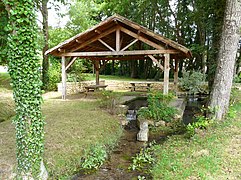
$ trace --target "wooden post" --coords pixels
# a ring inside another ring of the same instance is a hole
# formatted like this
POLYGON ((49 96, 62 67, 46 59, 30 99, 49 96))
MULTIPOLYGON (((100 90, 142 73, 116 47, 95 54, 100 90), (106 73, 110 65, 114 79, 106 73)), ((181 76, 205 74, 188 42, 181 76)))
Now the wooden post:
POLYGON ((99 85, 99 74, 100 66, 99 68, 100 64, 100 63, 97 59, 95 62, 95 66, 96 80, 96 85, 99 85))
POLYGON ((164 81, 163 94, 166 94, 164 95, 168 94, 169 80, 169 69, 170 71, 169 67, 170 59, 170 54, 165 54, 164 70, 164 81))
POLYGON ((177 59, 175 59, 175 63, 174 72, 174 84, 175 88, 177 88, 178 80, 178 72, 179 60, 177 59))
POLYGON ((62 56, 62 99, 65 100, 66 98, 66 73, 65 60, 65 56, 62 56))
POLYGON ((116 51, 120 51, 120 29, 117 29, 116 32, 116 51))

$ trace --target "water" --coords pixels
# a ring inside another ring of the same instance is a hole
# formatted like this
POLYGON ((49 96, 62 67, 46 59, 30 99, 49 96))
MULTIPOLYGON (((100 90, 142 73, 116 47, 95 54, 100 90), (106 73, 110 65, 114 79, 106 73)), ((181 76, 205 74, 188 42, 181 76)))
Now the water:
POLYGON ((147 97, 139 97, 137 98, 136 98, 132 100, 125 103, 125 105, 129 106, 128 107, 128 110, 126 115, 126 119, 129 121, 132 121, 137 119, 137 113, 138 109, 140 109, 142 107, 147 107, 148 103, 147 102, 147 97))
POLYGON ((188 96, 187 103, 183 116, 183 123, 187 125, 188 124, 193 122, 194 120, 195 115, 197 115, 201 114, 201 110, 202 106, 204 106, 206 104, 207 100, 207 96, 188 96))
MULTIPOLYGON (((129 171, 128 168, 132 163, 132 159, 140 150, 145 143, 136 141, 136 136, 139 130, 136 123, 136 114, 138 109, 142 107, 147 107, 147 97, 143 97, 130 101, 124 104, 129 106, 128 111, 126 119, 130 121, 124 128, 124 134, 120 140, 117 146, 109 156, 109 157, 102 167, 96 172, 91 174, 85 175, 80 173, 73 178, 73 180, 126 180, 136 178, 140 175, 142 176, 146 176, 148 175, 142 172, 133 171, 129 171)), ((186 124, 193 121, 193 116, 200 111, 201 106, 205 104, 205 98, 199 97, 189 97, 188 102, 186 108, 184 112, 183 121, 186 124)), ((150 141, 154 140, 159 143, 163 143, 168 135, 161 132, 153 135, 150 134, 149 139, 150 141)))

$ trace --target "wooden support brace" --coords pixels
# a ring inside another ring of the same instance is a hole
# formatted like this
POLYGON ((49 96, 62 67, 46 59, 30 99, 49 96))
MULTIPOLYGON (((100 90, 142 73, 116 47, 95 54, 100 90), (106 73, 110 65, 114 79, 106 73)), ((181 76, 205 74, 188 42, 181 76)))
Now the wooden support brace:
POLYGON ((129 44, 119 51, 124 51, 125 50, 138 41, 138 39, 133 40, 130 44, 129 44))
POLYGON ((98 41, 102 43, 102 44, 112 51, 116 51, 114 49, 101 39, 98 39, 98 41))
POLYGON ((70 63, 66 66, 65 71, 67 71, 67 70, 74 62, 77 58, 78 57, 73 57, 73 58, 70 63))
POLYGON ((149 56, 152 60, 153 61, 155 62, 162 71, 164 71, 164 68, 156 58, 152 55, 148 55, 148 58, 149 56))

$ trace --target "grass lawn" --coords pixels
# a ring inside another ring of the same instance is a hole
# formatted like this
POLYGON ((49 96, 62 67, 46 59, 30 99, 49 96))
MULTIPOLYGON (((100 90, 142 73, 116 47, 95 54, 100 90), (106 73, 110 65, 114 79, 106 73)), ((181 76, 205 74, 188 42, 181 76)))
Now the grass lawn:
MULTIPOLYGON (((94 144, 103 144, 109 146, 113 146, 119 138, 122 132, 117 118, 110 115, 97 107, 97 103, 94 101, 85 102, 78 100, 63 101, 61 100, 46 100, 42 109, 46 120, 45 133, 45 149, 44 160, 50 175, 52 179, 60 179, 72 174, 77 171, 80 165, 80 160, 83 155, 85 149, 87 149, 94 144)), ((14 126, 12 125, 10 120, 2 122, 0 128, 0 162, 11 165, 16 164, 15 149, 14 126)))
MULTIPOLYGON (((100 80, 112 80, 127 81, 146 81, 146 79, 138 79, 124 76, 106 75, 100 75, 100 80)), ((95 80, 95 76, 96 77, 94 73, 94 75, 89 73, 84 73, 84 76, 86 80, 95 80)))
POLYGON ((10 82, 10 77, 8 73, 0 73, 0 89, 1 91, 6 90, 10 90, 11 89, 10 82))
POLYGON ((222 180, 231 179, 241 179, 241 114, 241 93, 239 90, 235 97, 239 99, 237 104, 230 108, 229 118, 228 116, 224 122, 217 123, 205 131, 200 132, 190 139, 185 138, 183 135, 177 135, 169 137, 165 143, 158 148, 157 153, 157 163, 152 172, 154 179, 176 180, 191 179, 218 179, 222 180), (234 118, 235 112, 238 113, 234 118))
MULTIPOLYGON (((51 179, 66 179, 66 178, 79 170, 80 162, 81 158, 84 154, 84 150, 88 149, 91 145, 101 144, 107 146, 114 146, 120 137, 122 133, 118 118, 109 114, 98 107, 98 103, 92 99, 84 98, 82 99, 74 99, 63 101, 59 99, 47 99, 43 104, 42 110, 46 121, 45 130, 45 147, 44 160, 51 179)), ((5 175, 16 165, 15 148, 15 135, 14 126, 9 118, 0 124, 0 179, 8 179, 5 175)), ((3 103, 3 99, 13 103, 12 97, 10 95, 5 97, 6 91, 0 91, 0 102, 3 103)), ((0 76, 1 83, 3 80, 5 83, 0 89, 3 89, 10 84, 5 81, 9 76, 6 74, 0 76)), ((6 102, 0 109, 0 111, 11 108, 6 108, 6 102)), ((11 107, 12 111, 15 107, 11 107)))

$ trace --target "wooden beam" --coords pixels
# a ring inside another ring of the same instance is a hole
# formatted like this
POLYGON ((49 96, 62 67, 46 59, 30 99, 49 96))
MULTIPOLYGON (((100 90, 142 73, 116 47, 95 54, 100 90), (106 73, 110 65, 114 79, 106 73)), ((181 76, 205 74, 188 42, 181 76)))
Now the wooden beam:
POLYGON ((112 28, 98 35, 93 38, 88 40, 89 41, 86 41, 81 44, 79 44, 81 45, 70 50, 72 52, 82 48, 83 47, 87 46, 87 45, 92 43, 92 42, 96 41, 101 38, 115 31, 117 29, 113 28, 112 28))
POLYGON ((101 39, 98 39, 98 41, 102 43, 104 45, 109 49, 112 51, 116 51, 115 50, 101 39))
POLYGON ((159 54, 174 54, 179 53, 178 51, 174 50, 137 50, 133 51, 114 51, 116 52, 109 51, 91 52, 75 52, 65 53, 61 54, 61 56, 65 56, 69 57, 73 56, 75 57, 86 56, 109 56, 126 55, 142 55, 159 54))
POLYGON ((178 79, 178 72, 179 60, 177 59, 175 59, 175 63, 174 72, 174 84, 176 87, 177 89, 178 79))
POLYGON ((148 55, 148 58, 149 56, 152 60, 153 61, 154 61, 163 72, 164 68, 156 58, 152 55, 148 55))
POLYGON ((120 51, 120 30, 118 27, 116 30, 116 51, 120 51))
POLYGON ((65 64, 65 60, 66 60, 64 56, 62 56, 62 99, 65 100, 66 98, 66 75, 65 64))
POLYGON ((82 58, 92 60, 104 60, 102 59, 107 60, 143 60, 147 58, 145 56, 137 55, 135 56, 128 56, 114 57, 103 57, 105 58, 101 57, 80 57, 82 58))
POLYGON ((66 66, 65 71, 67 71, 67 70, 74 62, 77 58, 78 57, 73 57, 72 61, 66 66))
POLYGON ((133 32, 123 27, 121 27, 120 30, 125 33, 145 43, 159 50, 162 50, 166 48, 153 42, 133 32))
POLYGON ((181 50, 186 56, 186 57, 188 56, 192 57, 191 53, 190 55, 189 53, 190 53, 188 49, 181 45, 169 39, 167 39, 164 37, 154 33, 154 32, 151 31, 145 28, 141 27, 141 26, 131 22, 125 19, 121 19, 122 22, 137 30, 142 32, 147 35, 152 37, 169 45, 174 48, 181 50))
POLYGON ((164 81, 163 94, 166 95, 168 94, 169 82, 169 73, 170 67, 169 69, 170 58, 170 54, 165 54, 164 69, 164 81))
POLYGON ((138 41, 138 39, 133 40, 130 44, 129 44, 119 51, 124 51, 125 50, 138 41))

